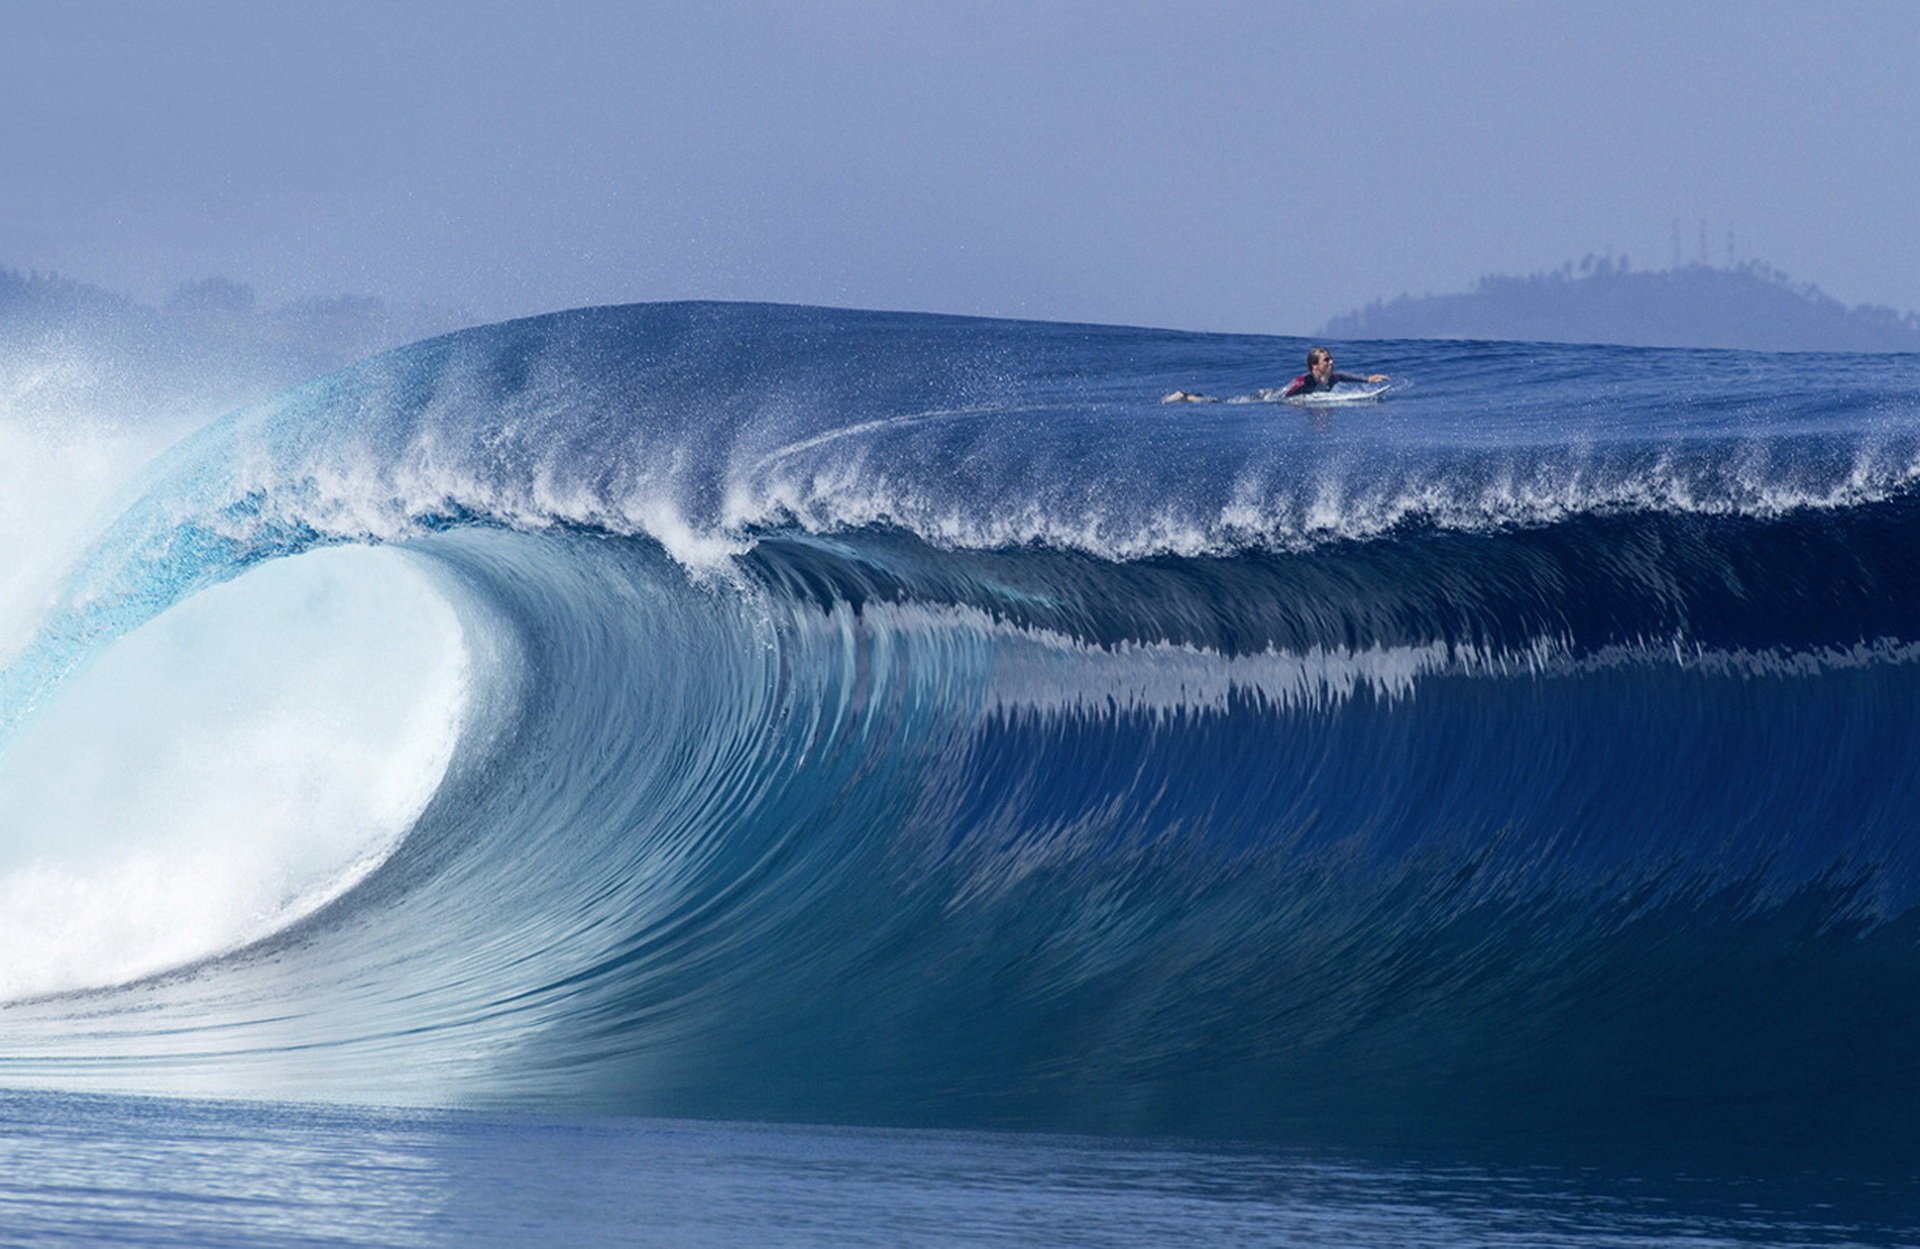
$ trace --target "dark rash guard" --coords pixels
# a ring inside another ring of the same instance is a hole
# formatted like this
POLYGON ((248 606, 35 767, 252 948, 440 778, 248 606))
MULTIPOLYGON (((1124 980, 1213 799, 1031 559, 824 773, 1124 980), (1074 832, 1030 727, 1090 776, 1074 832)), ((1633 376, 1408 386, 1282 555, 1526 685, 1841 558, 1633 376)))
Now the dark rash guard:
POLYGON ((1367 383, 1368 378, 1337 372, 1332 373, 1326 382, 1322 383, 1309 371, 1295 378, 1283 393, 1287 397, 1330 390, 1338 383, 1367 383))

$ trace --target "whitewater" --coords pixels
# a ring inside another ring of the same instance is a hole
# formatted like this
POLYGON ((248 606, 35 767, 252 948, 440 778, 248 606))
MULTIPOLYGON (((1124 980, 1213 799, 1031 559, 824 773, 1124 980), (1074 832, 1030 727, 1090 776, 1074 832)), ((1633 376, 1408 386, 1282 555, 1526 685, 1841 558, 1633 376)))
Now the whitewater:
POLYGON ((1366 1141, 1508 1149, 1574 1139, 1635 1156, 1792 1140, 1796 1163, 1911 1164, 1920 1099, 1920 778, 1920 366, 1915 360, 1433 341, 1349 345, 1340 358, 1418 382, 1376 404, 1312 414, 1282 405, 1160 405, 1169 389, 1244 395, 1297 371, 1299 340, 764 305, 683 303, 580 310, 466 331, 383 355, 223 416, 151 457, 70 443, 13 492, 0 660, 0 1086, 59 1096, 156 1094, 517 1113, 601 1112, 743 1122, 1068 1133, 1319 1149, 1366 1141))

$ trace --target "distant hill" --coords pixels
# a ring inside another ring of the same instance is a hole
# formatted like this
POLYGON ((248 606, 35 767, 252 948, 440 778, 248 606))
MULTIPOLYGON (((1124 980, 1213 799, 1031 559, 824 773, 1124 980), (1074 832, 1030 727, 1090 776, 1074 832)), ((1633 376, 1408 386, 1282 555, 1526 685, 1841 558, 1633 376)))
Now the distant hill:
POLYGON ((250 287, 220 276, 178 287, 159 308, 60 275, 0 269, 0 416, 30 410, 37 414, 89 414, 139 419, 235 406, 392 347, 474 323, 474 317, 448 310, 352 295, 260 308, 250 287))
POLYGON ((1320 332, 1327 338, 1455 338, 1602 343, 1645 346, 1714 347, 1782 351, 1920 352, 1920 316, 1877 306, 1847 307, 1810 284, 1798 284, 1760 261, 1722 268, 1699 264, 1663 271, 1630 271, 1625 262, 1589 257, 1580 265, 1522 277, 1490 274, 1467 293, 1400 297, 1372 303, 1329 321, 1320 332))

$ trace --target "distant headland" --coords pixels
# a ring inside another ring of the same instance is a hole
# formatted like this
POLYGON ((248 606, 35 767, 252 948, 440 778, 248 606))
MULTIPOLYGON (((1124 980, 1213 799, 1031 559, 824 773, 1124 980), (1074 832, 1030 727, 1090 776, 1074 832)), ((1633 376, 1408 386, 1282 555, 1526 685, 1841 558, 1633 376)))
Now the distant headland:
POLYGON ((158 306, 57 274, 0 269, 0 417, 17 408, 39 412, 108 413, 135 418, 220 409, 264 397, 288 386, 376 352, 473 323, 473 317, 442 309, 353 295, 261 307, 250 287, 222 276, 180 285, 158 306))
POLYGON ((1589 256, 1579 264, 1524 276, 1488 275, 1460 294, 1409 296, 1374 302, 1328 321, 1319 334, 1332 339, 1439 338, 1603 343, 1642 346, 1729 348, 1774 351, 1920 352, 1920 315, 1879 306, 1848 307, 1810 284, 1798 284, 1763 262, 1753 261, 1722 267, 1699 263, 1657 271, 1631 271, 1626 260, 1589 256))
POLYGON ((418 303, 398 303, 371 296, 347 295, 262 307, 250 286, 219 275, 180 285, 157 307, 106 289, 49 272, 21 271, 0 267, 0 340, 16 345, 52 334, 95 342, 127 342, 183 349, 194 355, 218 347, 223 358, 233 359, 237 348, 258 348, 317 367, 337 365, 383 349, 473 323, 471 316, 418 303))

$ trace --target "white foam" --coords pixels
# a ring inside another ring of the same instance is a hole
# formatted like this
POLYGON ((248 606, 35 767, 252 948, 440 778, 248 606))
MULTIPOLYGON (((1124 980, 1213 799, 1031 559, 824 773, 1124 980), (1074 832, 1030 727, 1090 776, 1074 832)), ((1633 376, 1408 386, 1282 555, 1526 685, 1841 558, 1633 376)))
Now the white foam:
POLYGON ((396 551, 341 547, 276 561, 187 600, 124 638, 72 680, 0 760, 0 999, 122 982, 234 948, 272 932, 334 898, 383 861, 418 817, 450 763, 465 710, 469 661, 459 619, 410 556, 396 551))
MULTIPOLYGON (((990 674, 981 711, 990 714, 1225 714, 1238 698, 1278 710, 1325 710, 1365 694, 1391 702, 1413 698, 1420 681, 1433 676, 1535 674, 1564 666, 1565 645, 1543 637, 1522 651, 1504 652, 1440 640, 1406 645, 1275 647, 1236 656, 1184 642, 1154 641, 1096 645, 1044 627, 1015 623, 969 606, 871 603, 862 608, 866 624, 960 653, 973 645, 986 644, 976 661, 990 674)), ((831 615, 832 627, 845 631, 855 627, 851 609, 840 607, 831 615)))
POLYGON ((1920 451, 1902 439, 1869 441, 1841 463, 1764 434, 1736 443, 1673 437, 1665 448, 1591 440, 1549 445, 1274 443, 1241 460, 1188 471, 1176 450, 1122 433, 1096 449, 1041 429, 1008 450, 967 429, 990 410, 956 408, 867 421, 785 442, 747 420, 731 444, 712 433, 583 419, 563 402, 573 387, 562 379, 532 401, 473 398, 456 373, 421 413, 379 396, 348 401, 312 414, 295 407, 263 407, 229 428, 230 445, 205 448, 209 460, 232 471, 181 506, 243 542, 256 526, 294 526, 344 540, 400 541, 450 516, 476 515, 523 528, 576 525, 651 537, 695 573, 722 568, 766 532, 790 526, 825 534, 872 526, 898 527, 946 548, 1051 547, 1117 560, 1305 550, 1331 542, 1371 539, 1409 525, 1468 531, 1551 525, 1583 514, 1637 512, 1773 517, 1801 509, 1848 508, 1910 490, 1920 478, 1920 451), (317 438, 294 418, 338 424, 336 434, 317 438), (482 401, 497 407, 476 427, 465 405, 482 401))

